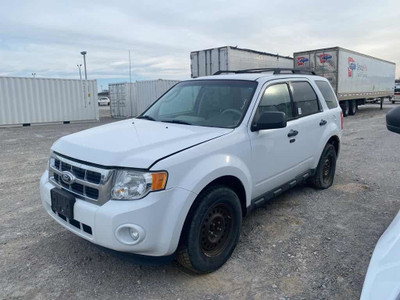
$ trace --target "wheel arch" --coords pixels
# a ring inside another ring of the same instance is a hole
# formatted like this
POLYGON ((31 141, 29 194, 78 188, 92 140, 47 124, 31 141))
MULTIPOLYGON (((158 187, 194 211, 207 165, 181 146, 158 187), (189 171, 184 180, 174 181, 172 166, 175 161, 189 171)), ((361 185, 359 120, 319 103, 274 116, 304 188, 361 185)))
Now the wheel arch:
POLYGON ((188 230, 189 223, 193 216, 196 207, 198 202, 201 201, 202 194, 210 188, 214 186, 219 186, 217 185, 225 186, 232 189, 236 193, 239 198, 240 203, 242 211, 242 217, 246 217, 245 216, 247 212, 246 191, 244 185, 241 180, 237 177, 232 175, 226 175, 214 179, 205 186, 197 196, 191 205, 185 219, 180 235, 178 247, 184 237, 185 237, 188 230))
POLYGON ((326 144, 325 145, 329 143, 333 145, 335 148, 337 158, 339 156, 340 148, 340 140, 338 136, 337 135, 333 135, 335 136, 330 137, 326 144))

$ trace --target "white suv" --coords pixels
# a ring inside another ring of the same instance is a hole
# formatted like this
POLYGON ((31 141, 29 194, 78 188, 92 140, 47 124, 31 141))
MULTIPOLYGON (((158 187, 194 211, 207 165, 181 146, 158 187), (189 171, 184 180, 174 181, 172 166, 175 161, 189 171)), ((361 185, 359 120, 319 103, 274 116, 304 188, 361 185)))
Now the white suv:
POLYGON ((56 221, 74 233, 96 244, 115 250, 152 256, 164 256, 176 253, 178 261, 187 268, 200 273, 213 272, 228 260, 238 241, 243 217, 251 210, 299 183, 307 181, 317 188, 327 188, 332 185, 343 126, 340 106, 328 81, 322 77, 300 74, 296 71, 256 71, 246 70, 228 74, 199 78, 180 82, 163 95, 139 117, 97 127, 63 137, 52 145, 48 169, 41 178, 40 189, 43 206, 56 221))

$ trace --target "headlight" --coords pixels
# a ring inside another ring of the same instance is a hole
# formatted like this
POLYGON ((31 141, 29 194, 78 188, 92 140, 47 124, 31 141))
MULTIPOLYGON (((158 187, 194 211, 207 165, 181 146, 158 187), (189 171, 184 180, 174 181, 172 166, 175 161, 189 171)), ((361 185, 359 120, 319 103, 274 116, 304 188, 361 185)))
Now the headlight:
POLYGON ((111 193, 112 199, 123 200, 131 200, 143 198, 145 196, 150 192, 164 189, 167 181, 167 172, 143 172, 131 170, 118 170, 116 176, 115 183, 112 189, 111 193))

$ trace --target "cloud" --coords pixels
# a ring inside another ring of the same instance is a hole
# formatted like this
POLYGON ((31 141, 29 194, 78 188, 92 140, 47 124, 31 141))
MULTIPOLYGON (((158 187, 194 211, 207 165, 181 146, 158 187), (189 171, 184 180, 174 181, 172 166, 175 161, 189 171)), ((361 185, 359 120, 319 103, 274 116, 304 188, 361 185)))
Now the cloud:
POLYGON ((400 77, 400 41, 397 37, 397 23, 399 19, 400 5, 399 1, 346 1, 324 2, 307 0, 267 1, 258 0, 236 1, 141 1, 52 1, 46 0, 32 1, 24 0, 6 1, 0 0, 5 8, 0 11, 0 74, 10 76, 29 76, 33 72, 42 77, 58 77, 79 78, 77 64, 83 63, 80 51, 87 50, 88 78, 101 78, 104 84, 106 78, 128 80, 129 72, 128 50, 131 50, 133 79, 184 79, 190 77, 190 51, 227 45, 231 45, 284 55, 291 55, 297 51, 334 46, 340 46, 398 63, 396 77, 400 77))

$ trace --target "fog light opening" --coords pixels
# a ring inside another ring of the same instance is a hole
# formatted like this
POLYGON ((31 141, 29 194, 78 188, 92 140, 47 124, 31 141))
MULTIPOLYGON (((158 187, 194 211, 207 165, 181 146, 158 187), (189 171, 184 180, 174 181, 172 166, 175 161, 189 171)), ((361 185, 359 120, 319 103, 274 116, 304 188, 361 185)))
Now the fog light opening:
POLYGON ((145 232, 143 228, 135 224, 125 224, 120 226, 116 229, 115 233, 117 240, 126 245, 134 245, 139 243, 144 240, 145 236, 145 232))

